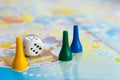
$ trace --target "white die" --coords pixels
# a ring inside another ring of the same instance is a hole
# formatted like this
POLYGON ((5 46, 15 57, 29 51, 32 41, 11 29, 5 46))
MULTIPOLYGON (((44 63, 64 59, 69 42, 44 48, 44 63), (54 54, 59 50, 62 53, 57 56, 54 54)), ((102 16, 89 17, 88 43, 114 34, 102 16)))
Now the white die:
POLYGON ((36 36, 27 36, 29 37, 25 37, 23 41, 23 43, 24 51, 25 55, 30 56, 37 56, 42 53, 41 52, 43 49, 43 44, 40 38, 36 36))

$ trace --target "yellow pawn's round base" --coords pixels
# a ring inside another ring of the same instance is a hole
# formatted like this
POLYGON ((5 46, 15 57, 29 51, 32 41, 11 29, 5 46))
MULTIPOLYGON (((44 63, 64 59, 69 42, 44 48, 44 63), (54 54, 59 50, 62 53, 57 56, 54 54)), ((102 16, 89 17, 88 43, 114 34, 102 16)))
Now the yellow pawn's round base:
POLYGON ((22 67, 20 68, 18 67, 14 68, 16 67, 12 67, 12 70, 19 72, 22 72, 28 70, 29 67, 24 67, 26 68, 22 67))

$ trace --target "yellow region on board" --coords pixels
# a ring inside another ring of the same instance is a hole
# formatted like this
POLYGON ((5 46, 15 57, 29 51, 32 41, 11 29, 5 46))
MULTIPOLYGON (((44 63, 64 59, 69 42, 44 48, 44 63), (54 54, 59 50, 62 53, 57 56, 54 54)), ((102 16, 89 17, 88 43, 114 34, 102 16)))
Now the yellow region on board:
POLYGON ((115 58, 115 61, 119 63, 120 63, 120 57, 116 57, 118 58, 115 58))
POLYGON ((61 34, 60 30, 56 29, 55 29, 51 32, 57 36, 61 36, 61 34))
POLYGON ((34 18, 31 14, 27 13, 24 13, 21 17, 22 20, 26 22, 31 22, 35 19, 34 18))
POLYGON ((105 32, 105 30, 99 30, 99 32, 105 32))
POLYGON ((96 45, 93 45, 89 47, 93 48, 100 48, 100 46, 96 45))
POLYGON ((5 48, 13 48, 13 44, 15 44, 15 42, 10 42, 6 43, 0 44, 0 47, 5 48))
POLYGON ((42 24, 35 24, 36 27, 42 27, 42 24))
POLYGON ((64 7, 63 7, 59 9, 58 8, 57 13, 58 13, 66 15, 71 15, 75 12, 74 11, 68 8, 64 7))
POLYGON ((0 22, 0 27, 5 27, 9 25, 10 25, 10 24, 3 22, 1 24, 0 22))
POLYGON ((30 33, 26 32, 21 32, 22 35, 28 35, 30 33))

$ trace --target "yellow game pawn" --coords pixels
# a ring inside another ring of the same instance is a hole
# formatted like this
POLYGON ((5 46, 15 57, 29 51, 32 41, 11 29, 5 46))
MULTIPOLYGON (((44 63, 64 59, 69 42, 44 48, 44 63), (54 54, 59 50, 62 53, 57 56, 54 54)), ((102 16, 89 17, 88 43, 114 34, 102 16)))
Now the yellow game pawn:
POLYGON ((13 59, 12 69, 16 71, 23 71, 27 69, 28 67, 28 62, 26 58, 25 57, 23 50, 22 38, 21 37, 17 37, 16 40, 16 54, 14 60, 13 59))

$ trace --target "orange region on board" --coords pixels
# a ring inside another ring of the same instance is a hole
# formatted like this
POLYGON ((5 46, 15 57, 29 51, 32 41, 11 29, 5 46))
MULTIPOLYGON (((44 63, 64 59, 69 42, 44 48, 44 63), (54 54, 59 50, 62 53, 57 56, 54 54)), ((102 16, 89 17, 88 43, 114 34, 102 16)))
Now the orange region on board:
POLYGON ((101 42, 103 41, 99 39, 95 39, 95 40, 92 41, 94 42, 101 42))
POLYGON ((3 17, 5 18, 1 18, 3 22, 10 23, 19 23, 24 21, 20 18, 18 17, 3 17))
POLYGON ((92 34, 92 32, 90 31, 86 31, 85 34, 92 34))

